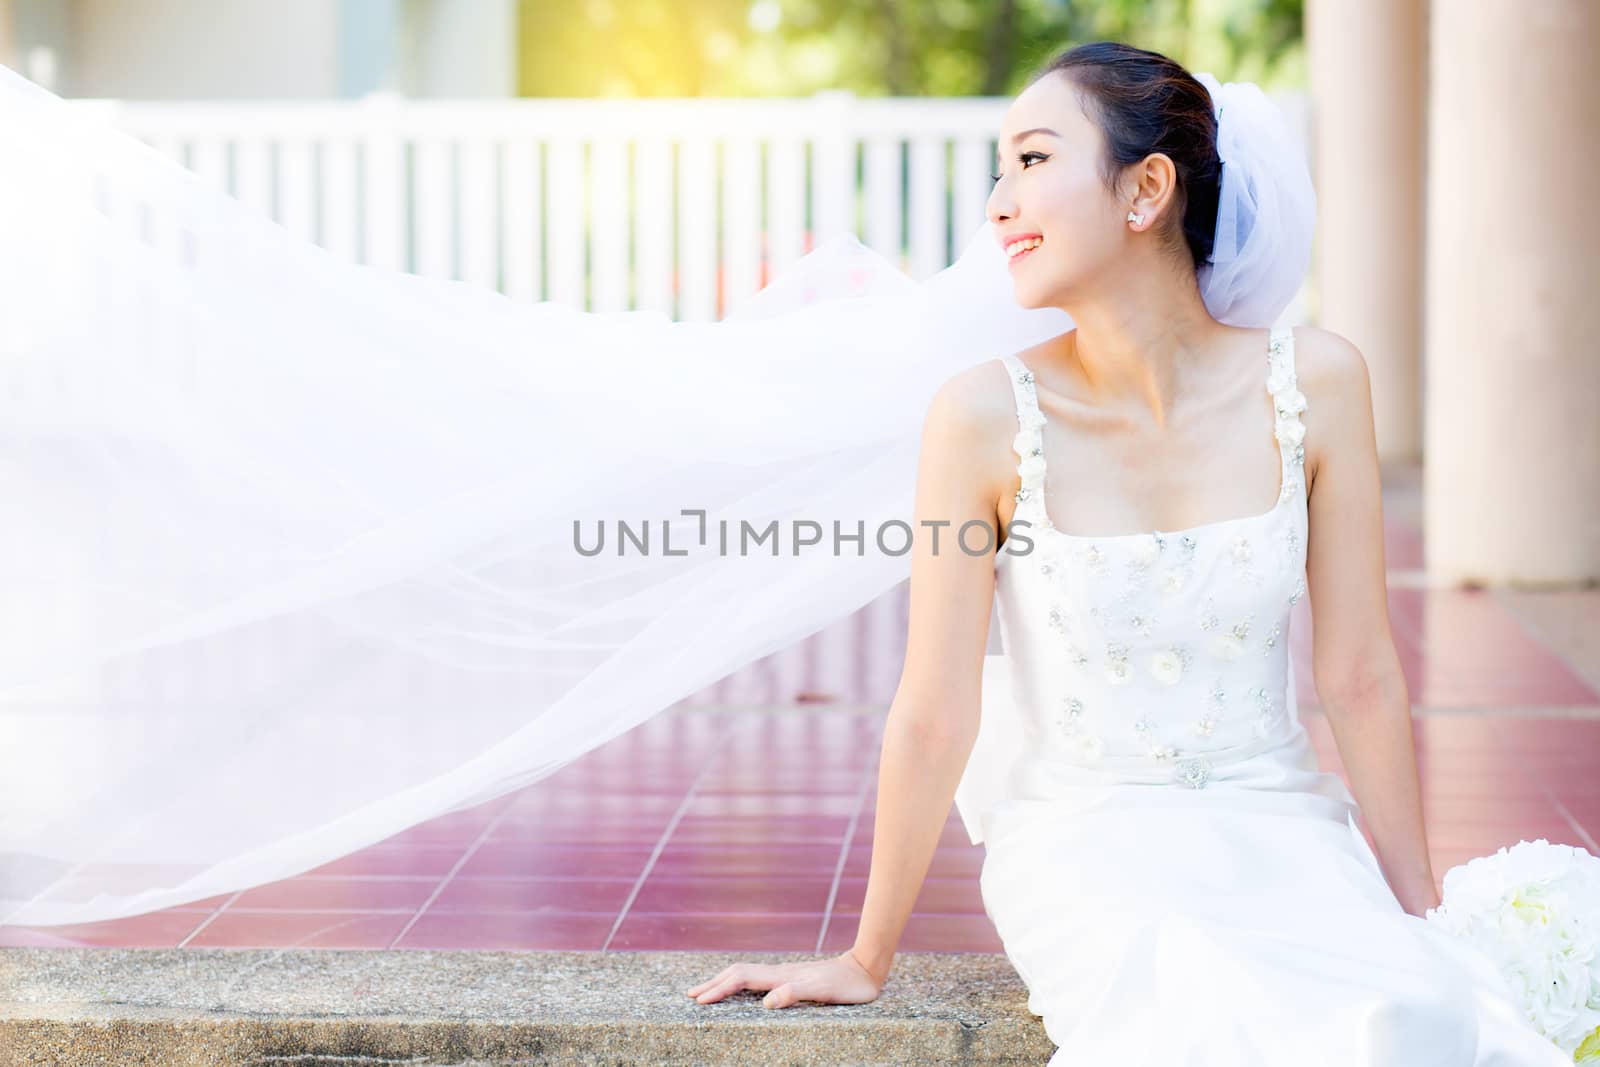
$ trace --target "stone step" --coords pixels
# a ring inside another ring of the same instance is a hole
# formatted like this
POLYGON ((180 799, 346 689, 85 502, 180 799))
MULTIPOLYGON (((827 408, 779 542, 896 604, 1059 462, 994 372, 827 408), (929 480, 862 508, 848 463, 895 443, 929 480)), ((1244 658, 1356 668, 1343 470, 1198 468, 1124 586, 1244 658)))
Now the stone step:
POLYGON ((901 953, 879 999, 864 1005, 801 1004, 781 1010, 762 1007, 762 992, 746 991, 715 1004, 699 1005, 683 992, 734 962, 776 963, 821 958, 801 953, 604 953, 426 951, 0 948, 0 1066, 265 1067, 269 1065, 577 1065, 884 1065, 1045 1064, 1054 1048, 1026 1006, 1026 991, 1006 957, 995 954, 901 953))

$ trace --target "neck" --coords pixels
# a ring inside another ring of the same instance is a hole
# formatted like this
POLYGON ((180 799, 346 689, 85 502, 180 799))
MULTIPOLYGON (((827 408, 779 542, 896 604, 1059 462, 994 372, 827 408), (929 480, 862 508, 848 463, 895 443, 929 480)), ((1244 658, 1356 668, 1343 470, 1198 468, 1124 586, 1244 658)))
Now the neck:
POLYGON ((1210 316, 1198 291, 1193 272, 1175 270, 1169 261, 1152 262, 1146 257, 1131 257, 1122 269, 1103 274, 1092 283, 1067 296, 1058 304, 1072 316, 1076 328, 1062 336, 1063 356, 1076 369, 1093 400, 1114 407, 1132 404, 1149 410, 1156 424, 1164 424, 1198 353, 1212 351, 1218 334, 1228 329, 1210 316))

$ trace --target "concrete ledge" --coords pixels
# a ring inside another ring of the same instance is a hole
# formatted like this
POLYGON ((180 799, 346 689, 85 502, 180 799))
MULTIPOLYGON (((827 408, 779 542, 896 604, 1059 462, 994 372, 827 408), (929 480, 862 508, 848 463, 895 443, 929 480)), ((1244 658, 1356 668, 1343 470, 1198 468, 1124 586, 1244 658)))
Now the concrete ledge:
POLYGON ((368 1064, 449 1065, 531 1064, 876 1065, 1045 1064, 1054 1049, 1037 1018, 1026 1010, 1026 989, 1003 955, 902 953, 879 1000, 867 1005, 801 1005, 779 1010, 761 1007, 763 993, 746 991, 714 1005, 698 1005, 682 992, 735 961, 776 962, 817 959, 812 953, 608 953, 192 949, 166 950, 0 948, 0 1065, 147 1065, 163 1067, 368 1064))

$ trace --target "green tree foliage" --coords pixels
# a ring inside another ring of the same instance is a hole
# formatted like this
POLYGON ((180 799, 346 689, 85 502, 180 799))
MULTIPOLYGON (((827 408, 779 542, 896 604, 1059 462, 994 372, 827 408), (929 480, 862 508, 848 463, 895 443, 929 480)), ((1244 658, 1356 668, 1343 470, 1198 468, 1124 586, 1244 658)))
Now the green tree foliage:
POLYGON ((1086 40, 1115 39, 1166 53, 1194 70, 1208 70, 1225 80, 1250 79, 1270 88, 1303 84, 1302 0, 521 0, 519 7, 519 91, 526 96, 790 96, 843 87, 864 96, 1010 95, 1056 52, 1086 40))

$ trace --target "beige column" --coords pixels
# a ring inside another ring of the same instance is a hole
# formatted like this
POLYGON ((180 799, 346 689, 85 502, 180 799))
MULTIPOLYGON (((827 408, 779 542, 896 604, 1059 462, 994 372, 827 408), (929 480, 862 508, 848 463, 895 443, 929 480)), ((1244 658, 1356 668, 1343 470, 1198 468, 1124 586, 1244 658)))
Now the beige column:
POLYGON ((1522 585, 1556 585, 1600 578, 1600 213, 1596 208, 1596 176, 1600 171, 1600 86, 1594 59, 1600 52, 1600 4, 1592 0, 1455 0, 1435 3, 1432 21, 1424 496, 1426 558, 1430 574, 1447 580, 1522 585))
POLYGON ((1423 218, 1426 76, 1426 0, 1307 0, 1305 26, 1309 68, 1313 166, 1319 206, 1315 256, 1319 325, 1349 338, 1362 352, 1370 369, 1378 447, 1381 459, 1417 460, 1421 443, 1419 379, 1422 360, 1423 218))
POLYGON ((20 62, 17 54, 15 16, 13 0, 0 0, 0 64, 15 70, 19 68, 20 62))

